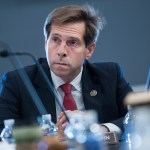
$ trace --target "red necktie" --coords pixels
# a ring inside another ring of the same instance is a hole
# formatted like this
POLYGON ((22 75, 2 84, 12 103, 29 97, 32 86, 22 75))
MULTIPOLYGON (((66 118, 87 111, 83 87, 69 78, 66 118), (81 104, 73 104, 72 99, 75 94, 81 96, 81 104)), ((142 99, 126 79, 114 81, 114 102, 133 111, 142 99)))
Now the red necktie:
POLYGON ((65 93, 64 98, 63 104, 66 110, 77 110, 77 107, 74 99, 71 93, 72 87, 72 85, 67 83, 65 84, 64 84, 60 86, 63 92, 65 93))

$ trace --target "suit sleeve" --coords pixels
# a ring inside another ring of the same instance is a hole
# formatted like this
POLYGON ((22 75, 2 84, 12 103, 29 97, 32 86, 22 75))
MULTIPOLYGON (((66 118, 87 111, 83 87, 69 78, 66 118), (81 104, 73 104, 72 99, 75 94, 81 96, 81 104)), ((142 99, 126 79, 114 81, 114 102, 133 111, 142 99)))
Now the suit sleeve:
POLYGON ((123 71, 117 63, 116 66, 117 79, 116 83, 117 81, 116 88, 116 101, 118 106, 118 110, 119 116, 123 116, 116 120, 112 120, 114 121, 110 122, 116 125, 122 129, 123 131, 123 121, 124 117, 127 112, 127 108, 124 105, 124 99, 128 93, 132 91, 132 89, 128 82, 125 79, 123 75, 123 71))
POLYGON ((2 79, 2 83, 0 91, 0 131, 3 127, 3 121, 6 119, 10 119, 14 118, 15 119, 19 118, 20 110, 18 108, 20 107, 18 107, 20 102, 18 101, 19 97, 19 88, 17 86, 17 77, 11 73, 8 73, 4 75, 2 79))

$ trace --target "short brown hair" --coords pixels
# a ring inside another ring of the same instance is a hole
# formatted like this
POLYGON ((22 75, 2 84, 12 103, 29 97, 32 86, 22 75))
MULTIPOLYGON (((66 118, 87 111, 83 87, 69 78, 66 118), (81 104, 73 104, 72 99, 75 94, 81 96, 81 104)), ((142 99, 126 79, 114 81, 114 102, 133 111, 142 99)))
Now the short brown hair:
POLYGON ((91 42, 96 42, 99 34, 100 29, 102 29, 102 24, 103 19, 98 16, 95 11, 93 7, 89 6, 90 5, 83 6, 69 5, 71 6, 66 6, 55 9, 50 13, 46 19, 44 26, 44 34, 46 38, 48 38, 50 33, 52 24, 59 25, 69 23, 82 22, 82 20, 85 24, 85 33, 83 38, 87 47, 91 42))

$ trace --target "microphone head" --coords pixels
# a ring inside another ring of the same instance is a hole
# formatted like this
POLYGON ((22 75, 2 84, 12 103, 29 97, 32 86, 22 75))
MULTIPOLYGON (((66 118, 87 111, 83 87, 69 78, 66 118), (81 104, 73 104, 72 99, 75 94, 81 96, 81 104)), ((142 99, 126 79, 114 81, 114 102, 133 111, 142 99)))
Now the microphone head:
POLYGON ((0 41, 0 56, 3 57, 7 57, 9 54, 10 48, 8 44, 2 41, 0 41))
POLYGON ((2 50, 4 51, 0 51, 0 55, 1 57, 5 57, 9 56, 9 54, 7 50, 2 50))

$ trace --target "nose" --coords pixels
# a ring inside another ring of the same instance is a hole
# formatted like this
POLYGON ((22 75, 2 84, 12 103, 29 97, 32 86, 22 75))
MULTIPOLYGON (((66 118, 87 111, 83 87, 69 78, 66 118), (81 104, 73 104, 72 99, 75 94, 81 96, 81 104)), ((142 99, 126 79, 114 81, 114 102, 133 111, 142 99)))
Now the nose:
POLYGON ((68 56, 67 55, 67 46, 65 42, 62 42, 59 46, 57 50, 57 54, 62 57, 68 56))

